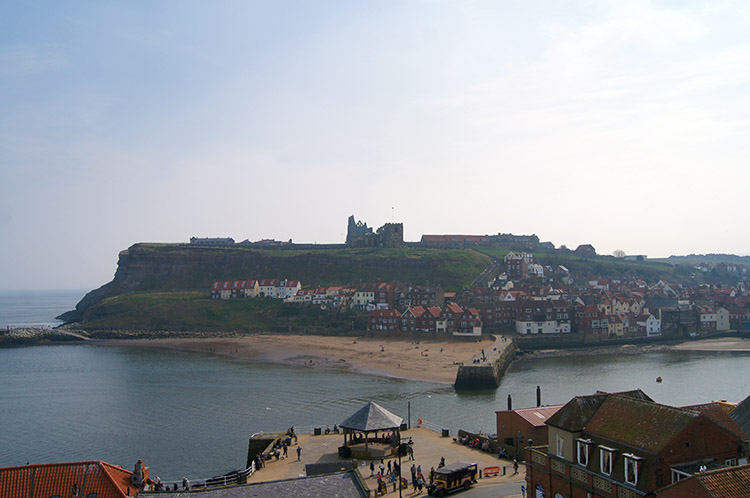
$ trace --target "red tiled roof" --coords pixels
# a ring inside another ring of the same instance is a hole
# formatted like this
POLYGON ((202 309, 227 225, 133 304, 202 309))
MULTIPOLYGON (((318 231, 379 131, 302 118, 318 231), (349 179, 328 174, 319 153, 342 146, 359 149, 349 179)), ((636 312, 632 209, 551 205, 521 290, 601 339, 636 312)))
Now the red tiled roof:
POLYGON ((408 309, 407 311, 412 313, 411 314, 416 318, 420 317, 425 313, 425 309, 421 306, 416 306, 408 309))
POLYGON ((45 464, 0 468, 0 488, 3 498, 49 498, 53 496, 67 497, 73 495, 74 485, 78 490, 78 497, 86 497, 93 493, 98 498, 117 498, 136 497, 138 490, 129 482, 132 472, 101 461, 45 464))
POLYGON ((454 303, 449 303, 446 308, 454 313, 458 313, 459 314, 463 312, 462 308, 458 305, 454 303))
POLYGON ((708 498, 746 498, 750 497, 750 465, 742 465, 744 466, 731 467, 700 473, 692 476, 671 486, 676 490, 679 489, 684 492, 690 486, 694 491, 696 483, 700 485, 706 494, 691 494, 691 496, 704 496, 708 498))
POLYGON ((685 406, 682 408, 699 412, 705 415, 719 425, 730 431, 741 439, 748 439, 749 437, 722 407, 720 403, 716 402, 702 404, 685 406))
POLYGON ((436 306, 432 306, 434 307, 429 307, 426 311, 434 317, 432 318, 437 318, 439 317, 441 313, 441 309, 436 306))

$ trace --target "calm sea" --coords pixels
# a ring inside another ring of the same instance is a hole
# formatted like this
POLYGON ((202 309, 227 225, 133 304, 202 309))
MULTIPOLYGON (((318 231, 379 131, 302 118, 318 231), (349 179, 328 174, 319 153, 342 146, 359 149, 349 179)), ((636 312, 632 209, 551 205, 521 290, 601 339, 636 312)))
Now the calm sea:
POLYGON ((66 311, 72 310, 80 299, 85 295, 86 291, 80 290, 61 290, 57 291, 36 291, 14 292, 0 291, 0 328, 4 329, 9 326, 13 328, 18 327, 54 327, 62 324, 55 317, 66 311))
POLYGON ((140 458, 162 479, 178 479, 185 475, 197 480, 244 467, 248 437, 255 432, 281 431, 292 425, 305 430, 340 422, 371 399, 406 419, 410 405, 412 424, 419 418, 433 428, 463 429, 491 433, 495 431, 494 411, 506 409, 509 393, 515 408, 535 405, 537 385, 541 386, 543 404, 564 403, 575 395, 640 388, 659 402, 678 406, 720 399, 739 401, 749 395, 750 354, 661 352, 635 356, 573 357, 515 362, 498 390, 460 394, 444 384, 400 380, 348 373, 328 372, 189 353, 81 345, 65 345, 0 349, 0 466, 48 462, 99 459, 129 468, 140 458), (654 383, 657 376, 663 377, 664 383, 654 383))

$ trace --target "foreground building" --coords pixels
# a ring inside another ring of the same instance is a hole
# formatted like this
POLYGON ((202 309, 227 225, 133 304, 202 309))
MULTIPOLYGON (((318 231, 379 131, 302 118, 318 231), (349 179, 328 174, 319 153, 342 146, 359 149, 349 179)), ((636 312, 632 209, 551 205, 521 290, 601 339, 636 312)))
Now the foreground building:
POLYGON ((136 466, 136 472, 131 472, 119 467, 100 461, 86 461, 82 462, 42 464, 0 468, 0 495, 4 498, 67 498, 71 497, 84 498, 135 498, 148 477, 148 469, 144 467, 140 461, 136 466))
POLYGON ((701 472, 748 463, 748 437, 720 408, 714 409, 708 404, 685 408, 679 408, 654 403, 639 391, 620 394, 597 393, 591 396, 575 397, 547 420, 549 445, 545 446, 530 446, 526 448, 528 464, 526 477, 528 488, 539 496, 634 498, 641 496, 655 496, 656 491, 701 472))

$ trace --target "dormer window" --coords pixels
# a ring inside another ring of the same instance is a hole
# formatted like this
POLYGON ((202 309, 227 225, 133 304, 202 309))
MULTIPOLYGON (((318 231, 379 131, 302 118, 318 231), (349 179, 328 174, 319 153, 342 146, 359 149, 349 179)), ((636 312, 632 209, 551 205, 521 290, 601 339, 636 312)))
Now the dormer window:
POLYGON ((601 473, 605 475, 610 476, 612 472, 614 460, 615 455, 617 450, 603 446, 600 446, 600 469, 601 473))
POLYGON ((577 463, 585 467, 588 466, 591 447, 592 447, 593 443, 590 439, 577 439, 577 463))
POLYGON ((626 483, 633 485, 637 485, 640 471, 642 465, 643 459, 632 454, 623 454, 624 462, 624 467, 625 479, 626 483))
POLYGON ((556 454, 557 456, 562 458, 563 456, 564 444, 564 439, 561 435, 557 435, 556 442, 556 447, 557 451, 556 454))

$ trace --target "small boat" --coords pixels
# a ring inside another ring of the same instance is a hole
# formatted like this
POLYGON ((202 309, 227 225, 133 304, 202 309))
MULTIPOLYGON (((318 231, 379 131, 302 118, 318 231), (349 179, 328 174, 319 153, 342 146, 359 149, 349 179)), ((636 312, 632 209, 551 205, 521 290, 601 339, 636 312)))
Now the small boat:
POLYGON ((662 377, 660 376, 656 378, 656 382, 659 383, 663 382, 662 381, 662 377))

